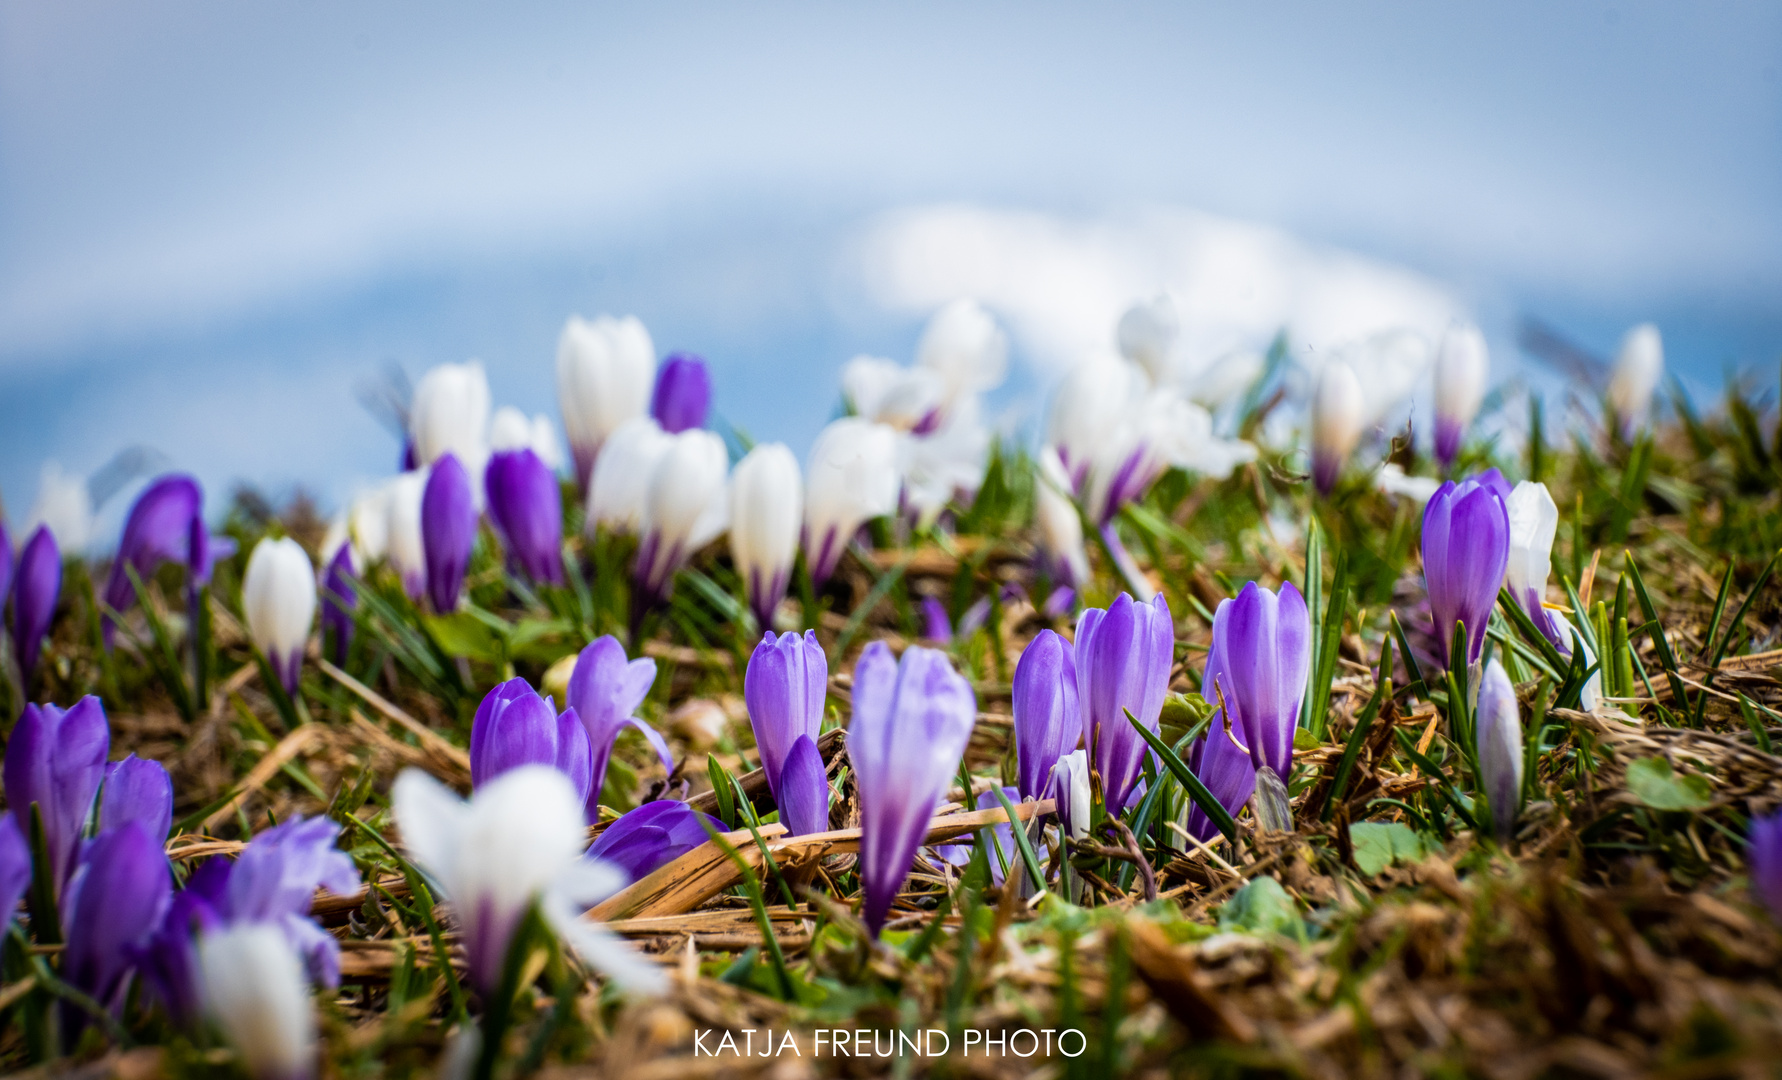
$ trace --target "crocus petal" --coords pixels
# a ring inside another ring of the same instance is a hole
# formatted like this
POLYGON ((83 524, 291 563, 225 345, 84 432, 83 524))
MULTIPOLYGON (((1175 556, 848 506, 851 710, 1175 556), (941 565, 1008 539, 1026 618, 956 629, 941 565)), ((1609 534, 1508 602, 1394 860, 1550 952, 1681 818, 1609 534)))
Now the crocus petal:
POLYGON ((592 779, 593 760, 586 730, 574 708, 558 716, 550 700, 540 697, 524 679, 516 678, 496 686, 483 700, 473 721, 470 749, 472 784, 477 788, 505 772, 524 765, 549 765, 564 773, 585 804, 589 798, 592 779))
POLYGON ((1451 465, 1457 456, 1467 427, 1475 417, 1484 399, 1489 373, 1489 359, 1485 338, 1475 325, 1463 324, 1452 326, 1442 340, 1435 362, 1435 373, 1436 457, 1444 467, 1451 465))
POLYGON ((730 492, 730 549, 739 575, 745 582, 750 604, 762 629, 771 629, 775 611, 784 597, 796 555, 803 512, 803 488, 797 459, 784 444, 772 443, 754 446, 733 470, 730 492))
POLYGON ((923 637, 940 645, 949 645, 953 639, 953 632, 950 620, 945 607, 935 596, 924 596, 920 605, 925 628, 923 637))
POLYGON ((26 706, 9 739, 3 765, 5 791, 10 807, 19 815, 20 829, 29 829, 29 808, 35 802, 39 807, 54 882, 59 895, 69 881, 93 803, 104 776, 109 747, 109 727, 99 698, 88 696, 66 711, 49 704, 26 706))
POLYGON ((671 434, 704 427, 709 409, 712 391, 709 373, 703 360, 691 354, 674 353, 668 356, 658 371, 652 398, 650 413, 663 429, 671 434))
POLYGON ((1127 712, 1153 732, 1158 731, 1174 648, 1173 625, 1166 601, 1160 593, 1149 605, 1135 602, 1129 594, 1122 594, 1105 612, 1090 608, 1079 621, 1074 657, 1085 746, 1093 748, 1093 768, 1101 774, 1105 803, 1110 813, 1119 814, 1131 803, 1147 745, 1127 720, 1127 712))
POLYGON ((718 833, 727 832, 723 823, 676 800, 657 800, 640 806, 616 819, 604 829, 587 851, 587 859, 619 868, 632 882, 707 842, 710 836, 704 825, 709 825, 718 833))
MULTIPOLYGON (((1234 741, 1241 738, 1241 732, 1234 726, 1230 733, 1219 727, 1209 729, 1195 744, 1188 765, 1222 807, 1234 817, 1249 800, 1256 784, 1257 767, 1249 748, 1234 741)), ((1196 805, 1189 810, 1188 831, 1202 842, 1209 842, 1219 835, 1218 826, 1196 805)))
POLYGON ((313 1074, 317 1047, 316 1024, 310 990, 300 959, 283 932, 270 924, 248 924, 214 930, 204 935, 198 951, 207 1011, 241 1056, 241 1063, 255 1080, 305 1080, 313 1074))
POLYGON ((504 539, 510 564, 520 574, 533 582, 561 584, 562 503, 556 476, 531 448, 493 453, 484 477, 489 515, 504 539))
POLYGON ((1478 757, 1482 785, 1487 795, 1498 836, 1503 839, 1510 835, 1519 811, 1524 766, 1521 721, 1514 688, 1503 666, 1495 658, 1485 668, 1478 695, 1475 719, 1478 757))
MULTIPOLYGON (((52 624, 59 598, 62 568, 60 552, 54 536, 46 526, 39 526, 31 536, 19 557, 13 589, 13 634, 18 663, 27 686, 31 684, 44 639, 52 624)), ((0 590, 0 606, 6 594, 0 590)), ((0 545, 6 542, 0 535, 0 545)))
POLYGON ((28 887, 32 876, 31 855, 28 842, 19 828, 16 817, 10 812, 0 814, 0 933, 4 933, 28 887))
POLYGON ((776 796, 782 824, 786 826, 789 835, 803 835, 828 831, 828 788, 823 761, 815 742, 808 736, 802 736, 792 745, 779 780, 780 795, 776 796))
POLYGON ((1015 669, 1012 694, 1013 721, 1017 755, 1017 788, 1022 798, 1044 798, 1054 767, 1059 759, 1075 747, 1083 731, 1078 702, 1077 674, 1070 647, 1055 631, 1043 630, 1024 650, 1015 669))
POLYGON ((727 524, 729 502, 727 485, 729 457, 721 438, 705 430, 687 430, 669 437, 673 440, 652 471, 644 501, 641 537, 634 574, 648 602, 660 601, 671 593, 673 577, 689 557, 723 532, 727 524))
POLYGON ((455 454, 446 453, 435 461, 429 473, 421 501, 421 527, 427 593, 436 613, 445 614, 456 609, 476 534, 477 518, 469 476, 455 454))
POLYGON ((603 315, 590 322, 574 315, 567 321, 559 340, 557 359, 558 392, 566 436, 570 442, 578 484, 587 491, 596 460, 607 440, 627 422, 643 415, 650 402, 656 365, 655 347, 646 328, 634 317, 615 318, 603 315))
POLYGON ((153 840, 163 841, 172 827, 173 791, 171 779, 164 766, 159 761, 140 759, 132 754, 123 760, 107 767, 100 805, 99 830, 103 833, 119 827, 130 821, 136 821, 153 840))
MULTIPOLYGON (((86 859, 63 904, 67 938, 62 977, 114 1012, 120 1013, 133 963, 133 949, 143 943, 158 926, 171 896, 171 873, 160 845, 135 821, 98 837, 88 848, 86 859)), ((65 1011, 65 1017, 82 1015, 65 1011)))
POLYGON ((893 428, 859 417, 843 417, 824 427, 813 444, 808 460, 803 545, 812 580, 820 587, 827 580, 855 534, 867 520, 895 512, 900 484, 898 465, 898 434, 893 428))
POLYGON ((263 538, 251 554, 242 584, 242 602, 251 638, 267 658, 287 692, 295 692, 317 600, 316 578, 307 554, 295 540, 287 537, 279 539, 263 538))
POLYGON ((353 545, 349 542, 340 544, 328 565, 322 591, 322 627, 332 637, 335 662, 338 666, 346 663, 349 649, 355 630, 354 612, 357 599, 355 584, 358 571, 355 565, 353 545))
POLYGON ((668 771, 673 770, 673 760, 665 741, 654 729, 633 718, 633 713, 641 705, 655 679, 656 667, 654 659, 628 660, 623 646, 611 635, 601 637, 584 648, 575 665, 568 684, 568 702, 587 729, 593 764, 587 806, 591 821, 602 788, 613 742, 626 724, 633 726, 649 741, 668 771))
POLYGON ((1782 926, 1782 812, 1763 816, 1754 816, 1750 821, 1748 854, 1751 888, 1757 899, 1767 907, 1773 919, 1782 926))
POLYGON ((1516 485, 1506 502, 1509 531, 1509 550, 1504 585, 1539 630, 1568 656, 1571 651, 1570 636, 1561 628, 1559 619, 1543 605, 1551 566, 1551 551, 1557 532, 1558 510, 1546 486, 1537 482, 1523 481, 1516 485))
MULTIPOLYGON (((104 593, 105 604, 118 613, 126 612, 135 604, 136 596, 127 568, 133 568, 138 577, 146 582, 163 562, 172 561, 184 564, 195 577, 207 577, 209 568, 208 535, 202 520, 202 489, 191 476, 176 474, 158 478, 146 487, 131 507, 104 593)), ((104 624, 105 640, 109 647, 114 626, 108 614, 104 624)))
POLYGON ((1086 750, 1078 749, 1061 758, 1052 768, 1051 792, 1056 801, 1058 815, 1063 831, 1073 839, 1080 840, 1088 835, 1092 811, 1092 795, 1086 750))
POLYGON ((906 650, 901 662, 894 661, 884 642, 874 642, 865 649, 855 669, 852 721, 848 730, 848 750, 857 774, 862 830, 860 864, 863 892, 862 918, 876 935, 886 920, 890 907, 963 754, 975 717, 976 703, 970 685, 951 667, 943 653, 912 646, 906 650))
POLYGON ((1251 581, 1235 599, 1222 600, 1214 616, 1213 641, 1202 683, 1203 699, 1216 706, 1222 701, 1231 712, 1231 722, 1242 729, 1241 739, 1251 750, 1255 767, 1268 765, 1282 778, 1290 774, 1293 737, 1308 677, 1310 660, 1310 627, 1308 610, 1300 593, 1289 581, 1277 595, 1251 581))
POLYGON ((1346 461, 1359 442, 1366 423, 1365 397, 1354 370, 1345 361, 1333 360, 1326 363, 1320 373, 1312 405, 1312 459, 1314 484, 1321 494, 1329 494, 1334 488, 1346 461))

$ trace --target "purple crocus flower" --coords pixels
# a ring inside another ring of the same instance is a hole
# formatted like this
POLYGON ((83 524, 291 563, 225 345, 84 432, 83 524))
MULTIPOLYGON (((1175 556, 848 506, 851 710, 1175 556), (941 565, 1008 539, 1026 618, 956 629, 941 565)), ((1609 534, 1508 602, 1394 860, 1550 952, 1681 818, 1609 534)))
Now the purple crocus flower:
POLYGON ((656 751, 666 771, 672 775, 674 762, 663 736, 633 715, 648 693, 656 674, 655 660, 644 658, 629 662, 622 644, 609 634, 589 644, 579 656, 568 684, 568 705, 579 717, 587 732, 591 755, 591 774, 586 803, 589 820, 594 820, 613 745, 626 725, 637 729, 656 751))
POLYGON ((32 861, 28 843, 13 813, 0 814, 0 934, 5 933, 32 879, 32 861))
POLYGON ((1293 738, 1301 702, 1307 686, 1310 658, 1310 620, 1305 600, 1291 582, 1284 583, 1278 595, 1250 581, 1235 599, 1222 600, 1215 613, 1212 643, 1202 681, 1202 696, 1209 704, 1220 705, 1220 691, 1234 727, 1241 728, 1240 740, 1249 748, 1255 767, 1269 766, 1285 783, 1291 769, 1293 738))
POLYGON ((1510 836, 1519 813, 1524 769, 1523 744, 1520 715, 1514 686, 1502 664, 1494 658, 1485 668, 1479 687, 1475 717, 1477 755, 1481 786, 1486 794, 1498 837, 1505 840, 1510 836))
MULTIPOLYGON (((137 952, 159 925, 171 897, 172 875, 161 847, 136 821, 100 835, 91 845, 79 873, 71 880, 63 906, 66 938, 62 977, 117 1014, 121 1011, 137 952)), ((67 1009, 63 1015, 78 1024, 82 1014, 67 1009)))
POLYGON ((426 591, 435 611, 443 615, 456 609, 477 531, 477 517, 468 475, 454 454, 446 453, 431 466, 422 499, 422 544, 426 573, 426 591))
POLYGON ((568 776, 578 796, 587 804, 590 796, 592 760, 587 732, 574 708, 557 715, 552 700, 541 696, 521 677, 499 684, 481 701, 473 722, 469 753, 473 787, 478 787, 497 776, 521 765, 536 764, 550 765, 568 776))
POLYGON ((695 355, 676 353, 669 356, 658 371, 651 403, 651 415, 665 432, 672 434, 705 426, 712 392, 709 373, 703 360, 695 355))
POLYGON ((1016 666, 1012 692, 1014 733, 1017 756, 1017 789, 1021 797, 1044 799, 1050 792, 1053 766, 1077 745, 1083 730, 1078 701, 1077 674, 1070 646, 1053 630, 1043 630, 1024 650, 1016 666))
POLYGON ((859 865, 863 891, 862 918, 876 936, 885 923, 889 910, 963 755, 976 717, 976 700, 969 683, 951 667, 944 653, 911 645, 897 662, 884 642, 873 642, 865 648, 854 671, 853 714, 847 737, 848 752, 856 772, 862 829, 859 865))
POLYGON ((707 826, 720 835, 728 831, 719 819, 695 810, 686 803, 674 800, 657 800, 642 805, 619 817, 604 829, 589 848, 586 858, 612 864, 625 872, 630 882, 634 882, 708 841, 707 826))
POLYGON ((769 631, 754 650, 745 673, 745 697, 763 769, 781 819, 791 836, 828 830, 828 788, 823 760, 816 744, 821 729, 828 675, 826 657, 813 631, 776 635, 769 631))
POLYGON ((938 598, 931 596, 923 596, 920 606, 924 624, 924 638, 942 645, 950 645, 953 639, 953 629, 945 606, 938 598))
POLYGON ((99 833, 109 832, 133 821, 139 824, 151 839, 164 841, 172 825, 173 791, 171 779, 164 766, 158 761, 139 758, 133 753, 124 759, 106 767, 104 784, 100 798, 99 833))
POLYGON ((196 932, 239 923, 267 923, 279 927, 303 962, 311 980, 328 988, 339 985, 339 943, 308 915, 317 889, 350 896, 362 883, 350 856, 334 847, 340 827, 327 819, 297 817, 255 836, 234 863, 220 857, 209 860, 193 874, 185 889, 175 896, 153 932, 134 953, 144 977, 176 1023, 189 1026, 199 1019, 203 995, 194 940, 196 932))
MULTIPOLYGON (((104 602, 117 613, 127 612, 137 599, 127 568, 132 568, 145 583, 164 562, 176 562, 188 568, 188 591, 194 599, 199 588, 209 582, 214 562, 233 553, 236 545, 227 537, 211 537, 202 517, 202 489, 195 479, 185 474, 171 474, 152 481, 137 498, 130 511, 106 585, 104 602)), ((110 614, 104 620, 105 643, 110 646, 115 627, 110 614)))
POLYGON ((1460 483, 1445 482, 1430 500, 1424 513, 1421 546, 1427 589, 1441 655, 1452 664, 1447 654, 1457 621, 1465 624, 1468 643, 1467 664, 1476 663, 1482 654, 1489 617, 1505 575, 1509 556, 1509 525, 1504 500, 1490 484, 1471 480, 1460 483))
POLYGON ((1748 861, 1752 893, 1768 908, 1772 917, 1778 924, 1782 924, 1782 811, 1763 816, 1755 816, 1750 820, 1749 833, 1748 861))
POLYGON ((1107 609, 1086 609, 1080 617, 1073 651, 1084 744, 1090 749, 1091 765, 1100 775, 1106 809, 1115 816, 1123 812, 1134 797, 1146 744, 1125 716, 1128 711, 1152 732, 1160 731, 1160 716, 1173 658, 1174 638, 1173 622, 1164 597, 1160 593, 1147 605, 1124 593, 1107 609))
POLYGON ((321 620, 324 634, 332 637, 336 664, 344 666, 355 631, 354 611, 357 600, 355 582, 357 574, 351 542, 343 542, 327 565, 323 583, 321 620))
POLYGON ((0 521, 0 609, 3 609, 9 592, 14 565, 14 554, 9 534, 3 521, 0 521))
POLYGON ((498 452, 491 456, 484 478, 489 514, 504 539, 510 564, 532 582, 563 583, 561 556, 562 530, 561 493, 554 473, 530 448, 498 452))
POLYGON ((53 882, 60 896, 74 870, 88 818, 105 773, 109 746, 109 726, 99 699, 89 695, 65 711, 51 704, 28 704, 13 730, 4 759, 4 786, 8 804, 18 816, 21 830, 28 830, 32 803, 39 806, 53 882))
MULTIPOLYGON (((12 628, 18 663, 26 686, 30 685, 44 639, 52 623, 59 598, 62 568, 57 542, 47 527, 40 525, 32 534, 20 556, 13 585, 13 617, 12 628)), ((0 590, 0 605, 4 600, 4 592, 0 590)))
POLYGON ((1507 504, 1513 491, 1513 487, 1495 466, 1470 477, 1472 481, 1490 489, 1498 495, 1499 499, 1507 504))

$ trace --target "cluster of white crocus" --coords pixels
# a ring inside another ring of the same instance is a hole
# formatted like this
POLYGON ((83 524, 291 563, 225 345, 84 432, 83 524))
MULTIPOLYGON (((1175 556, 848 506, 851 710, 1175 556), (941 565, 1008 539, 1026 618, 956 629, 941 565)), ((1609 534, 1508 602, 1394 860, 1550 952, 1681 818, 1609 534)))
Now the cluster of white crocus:
POLYGON ((656 372, 656 351, 648 331, 636 317, 615 318, 603 315, 591 321, 571 316, 560 335, 556 366, 559 402, 579 485, 590 487, 591 475, 603 447, 624 425, 647 414, 656 372))

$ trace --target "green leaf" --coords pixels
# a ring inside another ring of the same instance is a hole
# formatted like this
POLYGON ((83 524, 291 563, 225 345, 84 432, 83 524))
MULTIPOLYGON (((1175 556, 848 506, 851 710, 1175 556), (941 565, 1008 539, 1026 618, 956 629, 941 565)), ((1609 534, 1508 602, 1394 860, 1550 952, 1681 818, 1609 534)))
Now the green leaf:
POLYGON ((426 616, 422 620, 428 632, 440 649, 448 656, 498 664, 502 658, 502 642, 499 636, 481 620, 469 612, 458 612, 446 615, 426 616))
POLYGON ((1190 696, 1172 692, 1165 698, 1160 717, 1160 725, 1166 737, 1178 741, 1181 735, 1212 715, 1217 709, 1198 696, 1190 696))
POLYGON ((1258 934, 1279 934, 1303 942, 1308 938, 1297 904, 1273 876, 1261 876, 1252 880, 1222 905, 1219 914, 1219 926, 1222 931, 1237 931, 1258 934))
POLYGON ((1319 749, 1324 745, 1322 740, 1306 728, 1295 728, 1293 740, 1293 748, 1295 752, 1307 752, 1319 749))
POLYGON ((1374 876, 1393 863, 1412 863, 1420 860, 1429 852, 1430 846, 1421 835, 1403 823, 1359 822, 1350 826, 1350 837, 1356 865, 1365 875, 1374 876))
MULTIPOLYGON (((1236 824, 1232 817, 1168 744, 1138 721, 1129 710, 1123 710, 1128 720, 1156 753, 1188 792, 1191 798, 1208 816, 1228 839, 1236 843, 1236 824)), ((1213 737, 1222 737, 1222 732, 1213 732, 1213 737)))
POLYGON ((1636 761, 1627 766, 1627 787, 1643 804, 1654 809, 1679 811, 1704 809, 1712 803, 1712 788, 1705 778, 1692 775, 1679 775, 1674 773, 1668 761, 1659 756, 1636 761))

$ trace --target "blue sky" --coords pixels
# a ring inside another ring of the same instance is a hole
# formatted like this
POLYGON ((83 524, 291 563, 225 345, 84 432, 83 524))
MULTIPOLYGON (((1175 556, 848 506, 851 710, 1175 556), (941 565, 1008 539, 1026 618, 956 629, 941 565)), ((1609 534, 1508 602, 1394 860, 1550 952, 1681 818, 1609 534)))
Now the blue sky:
MULTIPOLYGON (((30 504, 43 458, 90 471, 123 445, 149 443, 217 489, 242 478, 281 493, 301 481, 333 500, 388 469, 393 443, 354 402, 352 385, 393 361, 414 374, 434 362, 483 357, 499 401, 549 410, 554 336, 568 313, 636 312, 664 348, 694 349, 713 359, 720 411, 754 433, 803 446, 834 405, 836 369, 857 351, 907 358, 921 324, 919 290, 890 294, 862 259, 902 212, 945 204, 1111 233, 1110 252, 1142 243, 1148 214, 1181 208, 1276 229, 1315 250, 1342 250, 1430 283, 1487 327, 1501 371, 1514 364, 1514 321, 1538 315, 1602 352, 1642 318, 1661 324, 1673 366, 1710 385, 1727 364, 1775 368, 1782 333, 1782 7, 1773 4, 1403 3, 1196 5, 899 4, 607 5, 76 3, 0 6, 0 494, 15 521, 30 504)), ((1015 406, 1033 410, 1059 346, 1017 323, 1015 406)))

